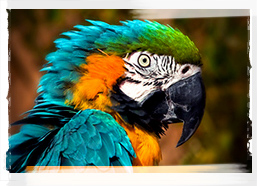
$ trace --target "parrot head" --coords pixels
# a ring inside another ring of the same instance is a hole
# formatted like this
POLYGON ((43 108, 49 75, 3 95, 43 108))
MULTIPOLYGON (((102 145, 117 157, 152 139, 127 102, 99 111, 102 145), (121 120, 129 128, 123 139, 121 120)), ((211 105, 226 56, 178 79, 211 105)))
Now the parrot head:
POLYGON ((169 124, 183 122, 184 124, 182 134, 177 146, 179 146, 186 142, 194 133, 200 124, 204 112, 205 102, 205 91, 201 75, 201 57, 198 50, 192 41, 178 30, 171 27, 155 22, 137 20, 122 22, 122 25, 110 25, 104 22, 87 20, 93 25, 87 26, 78 25, 74 27, 79 30, 62 33, 69 38, 60 38, 55 41, 58 50, 50 54, 46 58, 50 63, 42 70, 48 72, 42 78, 40 84, 39 91, 46 100, 53 100, 59 104, 64 104, 79 110, 90 109, 98 109, 112 114, 117 113, 127 124, 141 128, 146 131, 154 133, 159 137, 164 134, 169 124))
POLYGON ((194 134, 200 123, 204 112, 205 98, 204 86, 201 77, 201 70, 199 66, 190 64, 178 64, 172 56, 153 54, 145 51, 143 52, 137 52, 133 53, 124 59, 126 68, 125 77, 119 83, 115 89, 116 91, 112 96, 117 103, 118 103, 116 107, 121 116, 127 119, 128 123, 136 123, 145 129, 151 132, 155 132, 159 136, 165 132, 169 124, 181 122, 184 122, 184 125, 182 135, 177 145, 178 147, 185 142, 194 134))

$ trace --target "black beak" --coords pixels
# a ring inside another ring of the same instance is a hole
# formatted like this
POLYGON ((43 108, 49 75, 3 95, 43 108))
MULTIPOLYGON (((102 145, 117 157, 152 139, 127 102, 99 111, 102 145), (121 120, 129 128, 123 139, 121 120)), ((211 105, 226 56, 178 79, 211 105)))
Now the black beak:
POLYGON ((200 72, 186 79, 180 81, 176 83, 169 87, 166 93, 167 95, 166 99, 167 99, 170 108, 174 108, 169 110, 164 119, 163 122, 170 122, 174 123, 179 122, 184 122, 184 124, 181 138, 177 144, 177 147, 181 145, 187 141, 195 132, 200 124, 201 120, 203 116, 205 104, 205 89, 202 80, 200 72))

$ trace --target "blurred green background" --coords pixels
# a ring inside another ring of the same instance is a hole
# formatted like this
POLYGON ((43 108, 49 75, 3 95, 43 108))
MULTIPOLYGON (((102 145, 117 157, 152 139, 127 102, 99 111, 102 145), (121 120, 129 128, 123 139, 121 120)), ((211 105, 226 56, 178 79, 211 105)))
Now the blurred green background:
MULTIPOLYGON (((203 77, 206 89, 207 96, 205 113, 201 124, 194 136, 186 143, 179 148, 175 148, 177 142, 181 134, 182 128, 181 124, 175 125, 171 125, 166 134, 160 141, 163 154, 163 159, 160 164, 165 165, 202 164, 239 163, 246 164, 249 159, 247 156, 247 136, 249 79, 246 68, 250 65, 249 61, 248 46, 249 36, 248 29, 249 17, 221 17, 219 18, 198 18, 176 19, 163 19, 155 20, 161 23, 168 24, 175 28, 177 28, 190 38, 200 50, 203 61, 203 77)), ((58 38, 60 33, 73 29, 74 25, 81 24, 83 25, 88 24, 85 19, 101 20, 111 24, 120 24, 119 21, 135 19, 139 16, 132 10, 102 10, 13 10, 9 11, 9 45, 10 57, 9 70, 10 74, 9 105, 9 119, 10 123, 22 118, 22 113, 32 108, 37 95, 36 91, 39 80, 42 75, 39 71, 46 62, 44 59, 49 52, 55 51, 55 47, 53 41, 58 38)), ((10 127, 10 134, 16 133, 20 127, 10 127)), ((250 166, 251 161, 248 161, 248 169, 250 166)))

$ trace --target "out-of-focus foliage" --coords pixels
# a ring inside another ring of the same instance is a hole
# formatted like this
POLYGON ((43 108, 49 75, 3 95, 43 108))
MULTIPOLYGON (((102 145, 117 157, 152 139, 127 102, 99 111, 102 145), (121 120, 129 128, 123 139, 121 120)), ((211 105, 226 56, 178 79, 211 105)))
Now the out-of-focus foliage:
MULTIPOLYGON (((206 108, 202 123, 193 137, 186 143, 178 148, 174 148, 181 134, 182 125, 172 125, 160 142, 163 152, 163 160, 160 165, 193 164, 228 163, 246 163, 247 157, 247 129, 248 97, 249 83, 247 73, 247 67, 249 64, 249 56, 247 51, 249 34, 248 31, 248 17, 235 17, 231 18, 215 18, 155 20, 161 23, 168 24, 178 29, 188 36, 196 45, 199 49, 201 53, 203 61, 203 77, 206 88, 206 108)), ((37 95, 36 91, 39 80, 42 74, 39 71, 46 62, 44 59, 47 53, 54 51, 55 47, 53 41, 58 38, 60 33, 73 29, 73 26, 79 24, 87 24, 84 19, 102 20, 111 24, 120 24, 119 20, 130 20, 135 18, 130 10, 11 10, 9 18, 9 31, 10 35, 9 44, 11 56, 10 67, 10 110, 9 115, 10 123, 22 118, 21 114, 26 111, 32 108, 35 99, 37 95)), ((17 131, 18 127, 13 127, 9 130, 11 134, 17 131)))

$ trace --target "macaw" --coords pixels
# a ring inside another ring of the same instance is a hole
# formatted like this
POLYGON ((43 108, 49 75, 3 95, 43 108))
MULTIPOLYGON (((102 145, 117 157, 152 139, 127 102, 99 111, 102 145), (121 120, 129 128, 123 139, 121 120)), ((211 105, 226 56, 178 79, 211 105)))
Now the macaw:
POLYGON ((22 125, 20 131, 9 138, 9 149, 7 153, 7 169, 11 172, 26 172, 27 166, 58 166, 145 166, 158 165, 162 157, 159 140, 165 133, 169 124, 183 122, 183 129, 181 137, 177 144, 179 146, 186 142, 194 133, 198 127, 203 116, 205 104, 205 91, 201 73, 202 60, 199 51, 193 42, 185 35, 170 26, 146 20, 121 21, 121 25, 112 25, 99 21, 87 20, 91 25, 87 26, 77 25, 74 30, 62 33, 63 37, 54 41, 57 50, 45 56, 48 62, 42 69, 45 73, 41 78, 38 89, 38 96, 35 101, 35 105, 25 118, 12 124, 15 125, 22 125))

